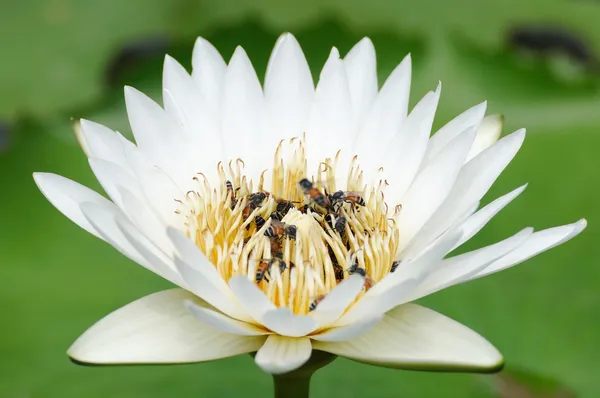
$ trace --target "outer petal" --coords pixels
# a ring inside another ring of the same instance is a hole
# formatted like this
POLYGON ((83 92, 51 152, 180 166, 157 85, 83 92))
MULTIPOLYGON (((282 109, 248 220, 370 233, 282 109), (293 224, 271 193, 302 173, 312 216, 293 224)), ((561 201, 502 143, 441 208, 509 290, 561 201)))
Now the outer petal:
POLYGON ((313 348, 349 358, 357 361, 375 365, 396 368, 418 370, 450 371, 489 372, 498 371, 503 365, 503 357, 489 342, 470 329, 438 313, 417 305, 409 304, 398 307, 387 313, 383 320, 370 331, 353 340, 342 342, 313 342, 313 348))
POLYGON ((97 237, 103 239, 101 235, 91 223, 86 218, 80 208, 80 204, 84 202, 89 202, 96 203, 103 206, 116 206, 111 202, 96 192, 78 183, 64 177, 55 174, 38 172, 33 174, 34 179, 39 189, 48 200, 53 205, 63 214, 72 221, 88 232, 97 237))
POLYGON ((357 274, 349 277, 333 289, 317 307, 313 314, 319 325, 321 327, 331 324, 339 318, 350 304, 354 301, 356 297, 361 291, 364 285, 364 278, 357 274))
POLYGON ((273 374, 281 374, 290 372, 298 368, 308 361, 312 353, 311 343, 308 338, 292 338, 275 335, 270 335, 264 344, 258 351, 255 357, 256 364, 264 371, 273 374))
POLYGON ((217 50, 205 39, 199 37, 196 41, 193 52, 192 61, 193 70, 192 77, 197 84, 203 97, 206 99, 206 103, 215 114, 218 114, 219 107, 224 76, 226 69, 226 64, 217 50))
POLYGON ((186 306, 198 320, 219 330, 225 333, 229 333, 246 336, 252 336, 265 335, 269 333, 251 324, 233 319, 215 310, 197 304, 192 301, 186 301, 186 306))
POLYGON ((327 341, 344 341, 353 339, 367 332, 382 320, 384 316, 382 313, 362 320, 358 322, 345 326, 328 329, 321 333, 310 336, 312 340, 327 341))
POLYGON ((477 137, 466 160, 467 162, 489 147, 498 141, 501 134, 504 121, 504 117, 500 115, 492 115, 485 117, 479 126, 477 133, 477 137))
POLYGON ((365 37, 352 48, 343 60, 347 75, 352 103, 354 120, 353 121, 354 125, 360 126, 363 117, 369 109, 377 95, 378 91, 378 81, 377 77, 375 49, 370 39, 365 37))
POLYGON ((82 136, 85 141, 88 152, 87 157, 101 159, 118 165, 124 170, 132 173, 131 168, 125 153, 126 148, 135 145, 119 134, 104 126, 97 123, 82 119, 80 120, 82 136))
POLYGON ((183 304, 189 299, 202 306, 202 302, 190 293, 180 289, 171 289, 146 296, 125 306, 102 319, 84 333, 68 350, 68 354, 74 361, 89 364, 146 364, 187 363, 208 361, 256 351, 266 341, 264 336, 245 336, 223 333, 196 320, 183 304))
POLYGON ((518 264, 536 255, 563 243, 578 235, 587 225, 586 219, 583 219, 575 223, 568 225, 551 228, 537 232, 531 235, 527 241, 516 249, 505 256, 497 260, 470 279, 475 279, 495 273, 518 264))

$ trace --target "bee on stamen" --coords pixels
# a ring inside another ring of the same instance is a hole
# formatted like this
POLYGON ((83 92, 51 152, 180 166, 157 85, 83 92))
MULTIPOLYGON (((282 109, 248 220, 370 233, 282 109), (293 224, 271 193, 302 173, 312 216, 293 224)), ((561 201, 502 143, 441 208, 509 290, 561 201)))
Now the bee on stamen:
POLYGON ((344 235, 345 229, 347 223, 347 219, 345 217, 341 216, 336 220, 334 228, 339 235, 342 236, 344 235))
POLYGON ((280 273, 283 273, 287 267, 286 263, 281 259, 275 257, 271 259, 262 259, 259 264, 257 268, 256 277, 256 283, 260 283, 263 279, 269 282, 269 280, 266 276, 267 272, 270 274, 271 267, 276 263, 278 263, 280 273))
POLYGON ((242 214, 245 221, 255 209, 259 208, 267 197, 267 194, 264 192, 258 192, 250 194, 247 202, 242 214))
POLYGON ((271 215, 271 217, 280 221, 284 218, 291 209, 295 208, 293 202, 285 200, 286 199, 276 199, 276 201, 277 205, 275 210, 271 215))
POLYGON ((319 304, 319 303, 323 301, 326 296, 327 295, 319 295, 310 303, 309 308, 309 312, 311 312, 315 310, 319 304))
POLYGON ((255 222, 257 230, 259 230, 266 224, 266 220, 262 217, 260 216, 256 216, 255 218, 255 222))
POLYGON ((334 209, 338 208, 345 202, 358 205, 363 207, 366 206, 366 203, 359 192, 347 191, 338 191, 330 195, 330 201, 334 209))
POLYGON ((322 208, 329 208, 329 200, 328 196, 324 195, 318 188, 316 188, 312 182, 305 178, 300 180, 298 184, 305 195, 309 197, 310 201, 314 203, 318 206, 322 208))
POLYGON ((285 235, 292 239, 296 239, 297 227, 294 225, 289 225, 275 219, 271 219, 271 224, 266 230, 264 234, 268 237, 273 238, 279 238, 285 235))

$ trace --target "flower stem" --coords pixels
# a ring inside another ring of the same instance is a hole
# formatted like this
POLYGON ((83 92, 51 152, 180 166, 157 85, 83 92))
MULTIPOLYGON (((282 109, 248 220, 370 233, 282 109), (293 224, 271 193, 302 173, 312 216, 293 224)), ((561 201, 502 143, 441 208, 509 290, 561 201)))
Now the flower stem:
POLYGON ((274 385, 274 398, 308 398, 309 394, 311 377, 317 370, 325 366, 334 360, 337 356, 320 351, 313 351, 311 357, 307 363, 300 368, 292 372, 278 375, 273 375, 274 385))

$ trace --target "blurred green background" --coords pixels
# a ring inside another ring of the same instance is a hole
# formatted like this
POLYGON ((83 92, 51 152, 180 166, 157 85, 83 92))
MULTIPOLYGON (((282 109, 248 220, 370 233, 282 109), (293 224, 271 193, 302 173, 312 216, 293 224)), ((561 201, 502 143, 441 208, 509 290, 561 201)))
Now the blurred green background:
POLYGON ((506 115, 506 133, 520 127, 528 127, 526 144, 486 198, 486 202, 528 181, 528 190, 469 243, 469 249, 499 240, 530 224, 539 229, 587 218, 590 226, 579 238, 509 271, 448 290, 422 300, 425 304, 462 322, 483 334, 505 354, 507 367, 499 376, 433 374, 380 369, 339 359, 315 376, 312 397, 356 397, 475 398, 600 397, 598 337, 600 333, 599 261, 600 213, 597 196, 600 191, 600 73, 591 62, 576 60, 564 54, 533 54, 507 46, 507 32, 516 25, 561 27, 579 37, 593 53, 600 54, 600 0, 539 1, 421 0, 417 2, 369 0, 283 2, 278 0, 176 1, 4 0, 0 6, 0 168, 1 172, 0 221, 0 396, 9 398, 148 397, 206 397, 269 396, 271 380, 245 356, 206 364, 164 367, 87 368, 73 365, 64 354, 67 347, 85 329, 105 314, 143 295, 169 287, 167 283, 129 261, 64 218, 38 192, 30 175, 34 171, 56 172, 100 190, 72 135, 69 117, 86 117, 128 134, 121 87, 128 83, 159 99, 163 54, 168 52, 189 68, 193 43, 198 34, 212 41, 227 60, 238 43, 244 46, 262 78, 271 48, 280 32, 291 31, 298 37, 316 77, 333 44, 344 54, 363 36, 371 37, 377 50, 380 84, 407 52, 413 53, 413 104, 442 79, 444 86, 436 123, 438 127, 465 109, 487 98, 490 112, 506 115), (145 43, 146 50, 121 62, 114 61, 131 43, 145 43))

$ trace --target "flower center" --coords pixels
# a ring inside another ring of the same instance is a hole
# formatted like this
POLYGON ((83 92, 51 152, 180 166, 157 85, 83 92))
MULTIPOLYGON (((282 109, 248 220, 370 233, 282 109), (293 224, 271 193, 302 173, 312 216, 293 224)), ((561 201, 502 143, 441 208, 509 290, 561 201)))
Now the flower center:
POLYGON ((335 186, 335 171, 337 159, 327 159, 320 164, 318 175, 311 179, 307 178, 304 140, 292 139, 287 147, 282 140, 275 153, 270 192, 264 190, 265 172, 260 176, 257 188, 243 173, 244 163, 241 159, 229 163, 227 171, 221 162, 218 166, 219 187, 212 187, 202 173, 195 177, 199 189, 189 192, 184 200, 176 200, 182 205, 175 211, 185 217, 186 233, 214 265, 225 281, 236 275, 245 275, 255 283, 277 307, 289 307, 294 313, 305 314, 315 309, 323 298, 339 283, 355 272, 365 276, 364 292, 396 268, 394 258, 399 242, 399 231, 392 219, 388 219, 388 209, 383 196, 384 183, 367 190, 362 182, 362 174, 354 158, 349 170, 346 190, 335 186), (283 157, 284 150, 290 156, 283 157))

